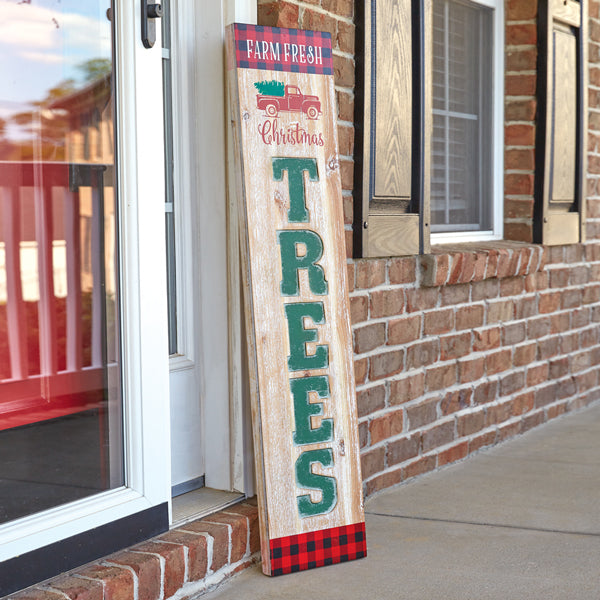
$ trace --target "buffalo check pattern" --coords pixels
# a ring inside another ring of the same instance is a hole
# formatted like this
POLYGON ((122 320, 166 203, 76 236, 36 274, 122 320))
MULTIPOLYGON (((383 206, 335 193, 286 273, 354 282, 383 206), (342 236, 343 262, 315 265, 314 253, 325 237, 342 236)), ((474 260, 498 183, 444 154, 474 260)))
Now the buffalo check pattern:
POLYGON ((284 537, 270 540, 271 574, 275 576, 353 560, 365 557, 367 553, 365 530, 365 522, 343 526, 284 537))
POLYGON ((290 29, 242 24, 235 24, 236 59, 238 68, 242 68, 315 74, 333 75, 333 67, 331 35, 327 32, 290 29), (307 59, 306 49, 311 46, 318 57, 310 65, 307 59), (304 49, 304 61, 301 60, 300 47, 304 49), (265 52, 254 52, 258 45, 259 50, 265 48, 265 52), (279 60, 275 59, 273 50, 278 54, 279 60))

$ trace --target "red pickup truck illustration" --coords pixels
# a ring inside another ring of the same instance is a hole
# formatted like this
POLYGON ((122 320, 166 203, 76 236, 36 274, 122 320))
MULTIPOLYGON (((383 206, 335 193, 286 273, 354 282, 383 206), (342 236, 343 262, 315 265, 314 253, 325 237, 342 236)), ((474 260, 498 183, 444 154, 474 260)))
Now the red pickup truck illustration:
POLYGON ((298 86, 288 85, 275 81, 263 81, 254 83, 259 92, 257 95, 257 108, 264 110, 266 115, 270 117, 275 117, 281 112, 302 112, 310 119, 317 119, 321 113, 321 104, 319 98, 313 95, 304 95, 298 86))

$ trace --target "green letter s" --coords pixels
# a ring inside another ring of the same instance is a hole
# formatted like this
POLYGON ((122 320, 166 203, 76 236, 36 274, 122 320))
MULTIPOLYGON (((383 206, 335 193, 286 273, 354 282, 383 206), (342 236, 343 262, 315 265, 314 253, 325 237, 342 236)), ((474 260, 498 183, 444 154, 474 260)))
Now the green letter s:
POLYGON ((309 495, 298 496, 297 501, 300 517, 304 518, 328 513, 332 511, 337 503, 337 482, 335 478, 313 473, 311 464, 318 463, 327 468, 333 466, 333 451, 328 448, 322 449, 305 451, 298 458, 295 465, 296 473, 296 480, 299 487, 321 491, 322 495, 321 501, 313 503, 309 495))

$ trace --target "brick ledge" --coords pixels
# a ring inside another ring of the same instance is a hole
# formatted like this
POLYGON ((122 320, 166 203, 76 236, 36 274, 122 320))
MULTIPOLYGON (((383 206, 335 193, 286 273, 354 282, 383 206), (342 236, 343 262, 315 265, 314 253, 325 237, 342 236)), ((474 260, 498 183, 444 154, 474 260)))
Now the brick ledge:
POLYGON ((422 286, 431 287, 467 283, 492 278, 502 278, 528 275, 543 269, 545 264, 545 250, 543 246, 516 242, 498 241, 484 244, 471 244, 441 245, 433 247, 431 253, 420 257, 421 275, 422 286))
POLYGON ((173 529, 156 537, 6 597, 15 600, 167 600, 171 598, 186 598, 200 593, 260 560, 260 543, 258 523, 258 510, 254 498, 232 506, 224 510, 173 529))

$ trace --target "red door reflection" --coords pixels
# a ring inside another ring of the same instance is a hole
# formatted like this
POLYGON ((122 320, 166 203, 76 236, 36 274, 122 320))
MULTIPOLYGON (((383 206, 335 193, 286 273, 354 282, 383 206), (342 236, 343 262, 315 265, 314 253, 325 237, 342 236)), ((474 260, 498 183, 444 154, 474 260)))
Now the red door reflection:
POLYGON ((118 329, 116 207, 114 176, 114 151, 112 27, 107 17, 110 0, 29 0, 0 0, 0 171, 0 457, 0 523, 123 484, 118 329))
POLYGON ((0 306, 2 335, 0 339, 0 430, 77 411, 103 400, 105 356, 104 330, 107 319, 107 308, 103 296, 106 285, 104 262, 104 180, 111 166, 57 163, 10 162, 0 164, 2 238, 5 256, 6 302, 0 306))

